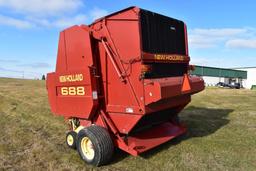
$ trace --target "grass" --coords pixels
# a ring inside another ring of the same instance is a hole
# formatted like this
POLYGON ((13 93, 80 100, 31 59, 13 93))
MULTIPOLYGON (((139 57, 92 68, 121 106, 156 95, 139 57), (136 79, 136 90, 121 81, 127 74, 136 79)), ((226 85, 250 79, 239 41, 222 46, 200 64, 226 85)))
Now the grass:
POLYGON ((78 153, 74 150, 68 148, 65 143, 65 134, 67 127, 63 119, 52 115, 49 108, 45 86, 45 82, 33 80, 24 80, 0 78, 0 136, 0 170, 109 170, 201 170, 256 170, 256 91, 209 88, 201 93, 194 95, 190 104, 180 115, 182 121, 186 123, 188 127, 188 133, 184 135, 143 154, 139 157, 133 157, 117 149, 112 164, 98 168, 86 165, 79 157, 78 153))

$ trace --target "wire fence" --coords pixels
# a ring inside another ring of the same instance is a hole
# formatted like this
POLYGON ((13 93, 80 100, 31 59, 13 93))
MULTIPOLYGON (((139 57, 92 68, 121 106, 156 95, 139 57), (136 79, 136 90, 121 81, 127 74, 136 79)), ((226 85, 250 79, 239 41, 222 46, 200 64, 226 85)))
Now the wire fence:
POLYGON ((0 77, 16 78, 23 79, 42 79, 42 76, 46 74, 44 73, 36 72, 26 71, 18 70, 14 70, 2 68, 0 68, 0 77))

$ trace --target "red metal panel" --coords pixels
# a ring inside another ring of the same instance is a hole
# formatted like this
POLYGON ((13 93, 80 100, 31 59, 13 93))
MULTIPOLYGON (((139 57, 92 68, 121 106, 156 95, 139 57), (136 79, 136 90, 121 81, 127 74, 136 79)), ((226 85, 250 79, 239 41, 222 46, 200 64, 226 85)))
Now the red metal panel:
POLYGON ((169 122, 165 122, 167 123, 163 123, 155 127, 153 127, 145 131, 137 133, 137 134, 129 136, 128 139, 128 146, 130 146, 138 152, 138 154, 153 148, 174 138, 186 132, 186 128, 182 126, 175 125, 169 122))
POLYGON ((75 71, 64 72, 56 74, 56 78, 57 78, 55 83, 57 92, 56 93, 57 105, 57 109, 56 113, 60 115, 76 117, 83 118, 88 118, 91 112, 93 105, 92 95, 90 79, 89 75, 89 69, 87 69, 88 71, 84 70, 73 72, 75 71), (66 88, 73 87, 84 87, 84 95, 80 96, 64 95, 61 94, 60 89, 64 87, 68 87, 66 88), (83 79, 82 81, 74 82, 60 82, 59 78, 62 76, 71 75, 75 75, 77 74, 81 74, 83 75, 83 79), (83 107, 86 106, 88 107, 83 107))
POLYGON ((91 84, 92 80, 90 71, 89 67, 93 65, 91 44, 89 32, 77 26, 74 26, 61 33, 60 38, 60 43, 58 57, 57 67, 55 77, 55 84, 56 94, 55 92, 56 100, 56 114, 63 115, 66 117, 89 118, 95 109, 95 103, 92 97, 93 86, 91 84), (83 95, 74 95, 74 90, 78 92, 78 88, 83 88, 83 95), (68 94, 62 95, 60 91, 64 88, 68 90, 65 91, 73 90, 68 94), (75 78, 78 74, 81 78, 75 78), (66 62, 67 66, 66 68, 64 64, 66 62))
MULTIPOLYGON (((189 95, 181 95, 183 96, 178 96, 165 99, 162 99, 156 102, 146 105, 146 114, 156 112, 168 109, 171 110, 175 109, 176 107, 181 106, 185 107, 191 100, 191 96, 189 95)), ((176 113, 178 113, 177 111, 176 113)))
MULTIPOLYGON (((140 57, 141 59, 140 42, 139 27, 138 14, 135 9, 131 9, 120 13, 108 17, 103 20, 90 26, 93 28, 97 28, 97 30, 101 35, 105 35, 113 51, 117 52, 117 64, 126 71, 125 75, 126 75, 127 82, 125 83, 120 81, 112 63, 109 57, 105 55, 104 52, 99 53, 104 55, 101 56, 101 66, 103 73, 103 81, 106 81, 105 88, 106 94, 107 112, 125 112, 125 108, 133 108, 134 113, 141 114, 144 110, 143 89, 143 85, 139 78, 141 72, 140 68, 141 66, 140 57), (106 26, 99 26, 99 22, 100 24, 106 26)), ((104 48, 100 48, 100 52, 101 51, 105 51, 104 48)))
POLYGON ((191 90, 191 94, 193 94, 197 93, 201 91, 205 88, 204 84, 204 80, 202 78, 198 77, 190 76, 191 90))
POLYGON ((141 118, 143 116, 141 115, 128 114, 120 113, 109 113, 110 118, 114 123, 120 133, 127 134, 128 134, 131 130, 141 118))
POLYGON ((145 80, 144 84, 145 94, 145 105, 147 105, 151 103, 156 102, 160 100, 178 96, 183 95, 181 94, 186 94, 190 95, 196 93, 194 92, 202 91, 204 88, 203 82, 197 77, 189 77, 185 75, 185 76, 181 77, 172 77, 156 79, 151 79, 145 80), (186 84, 189 84, 190 87, 193 87, 189 89, 186 89, 186 91, 182 91, 184 90, 184 82, 186 76, 186 84))
POLYGON ((87 70, 88 66, 92 66, 93 64, 93 57, 91 44, 89 32, 85 30, 78 26, 74 26, 64 31, 65 33, 65 42, 66 48, 67 66, 67 70, 71 71, 75 71, 79 69, 83 69, 87 70))
POLYGON ((63 30, 60 34, 59 38, 58 51, 57 57, 56 68, 56 72, 63 72, 67 70, 67 64, 66 53, 65 38, 65 34, 63 30))
POLYGON ((104 18, 100 18, 100 19, 95 21, 95 23, 100 21, 101 20, 105 18, 118 20, 128 19, 131 20, 136 19, 134 20, 138 19, 138 15, 140 10, 138 7, 131 7, 127 8, 123 10, 117 12, 104 17, 104 18))

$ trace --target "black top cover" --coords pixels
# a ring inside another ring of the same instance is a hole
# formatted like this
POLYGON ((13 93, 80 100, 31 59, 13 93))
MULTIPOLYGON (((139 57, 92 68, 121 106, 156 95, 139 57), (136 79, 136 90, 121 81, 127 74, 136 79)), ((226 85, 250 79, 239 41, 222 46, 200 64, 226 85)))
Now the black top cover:
POLYGON ((184 55, 186 54, 185 45, 185 41, 184 24, 182 21, 171 18, 158 14, 145 10, 141 9, 140 14, 141 27, 142 39, 142 50, 145 52, 151 53, 168 54, 177 54, 184 55))

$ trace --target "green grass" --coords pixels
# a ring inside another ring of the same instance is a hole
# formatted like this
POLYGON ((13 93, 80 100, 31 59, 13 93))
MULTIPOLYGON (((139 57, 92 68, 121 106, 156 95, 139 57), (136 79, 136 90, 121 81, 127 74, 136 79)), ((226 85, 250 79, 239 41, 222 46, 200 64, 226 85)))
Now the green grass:
POLYGON ((98 168, 86 165, 80 158, 76 151, 68 148, 65 143, 65 134, 67 127, 62 117, 55 117, 50 111, 47 99, 45 84, 43 81, 10 79, 1 78, 0 81, 0 145, 0 170, 109 170, 201 170, 256 170, 256 92, 248 90, 237 90, 209 88, 201 93, 194 95, 190 104, 180 115, 182 121, 186 123, 188 127, 188 132, 187 134, 175 139, 137 157, 131 156, 119 150, 116 150, 113 162, 106 166, 98 168))

